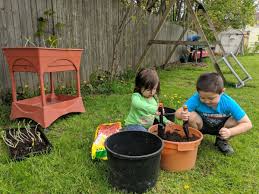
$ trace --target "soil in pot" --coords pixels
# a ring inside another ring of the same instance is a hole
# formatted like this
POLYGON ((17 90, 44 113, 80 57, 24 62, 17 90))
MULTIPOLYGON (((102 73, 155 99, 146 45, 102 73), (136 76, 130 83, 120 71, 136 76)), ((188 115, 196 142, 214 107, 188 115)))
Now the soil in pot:
POLYGON ((171 132, 167 132, 165 135, 165 138, 164 139, 168 141, 179 142, 187 142, 194 141, 199 139, 200 138, 194 135, 194 134, 190 137, 189 138, 181 136, 179 133, 175 132, 169 133, 171 132))
MULTIPOLYGON (((184 133, 182 128, 183 127, 179 125, 175 125, 173 126, 166 126, 166 132, 164 136, 165 137, 160 137, 164 140, 175 142, 190 142, 198 140, 200 137, 199 135, 198 137, 196 133, 191 133, 189 137, 187 138, 184 133)), ((149 132, 154 133, 152 134, 158 135, 158 125, 154 125, 149 128, 149 132)), ((193 129, 192 130, 193 132, 193 129)))

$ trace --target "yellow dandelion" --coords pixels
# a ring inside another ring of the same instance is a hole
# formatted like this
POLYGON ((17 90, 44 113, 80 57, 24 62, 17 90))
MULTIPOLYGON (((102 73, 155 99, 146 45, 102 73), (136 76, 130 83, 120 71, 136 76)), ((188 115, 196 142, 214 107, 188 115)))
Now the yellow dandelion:
POLYGON ((185 184, 184 187, 184 189, 188 190, 190 187, 188 184, 185 184))
POLYGON ((23 86, 26 88, 28 88, 28 85, 26 84, 23 86))

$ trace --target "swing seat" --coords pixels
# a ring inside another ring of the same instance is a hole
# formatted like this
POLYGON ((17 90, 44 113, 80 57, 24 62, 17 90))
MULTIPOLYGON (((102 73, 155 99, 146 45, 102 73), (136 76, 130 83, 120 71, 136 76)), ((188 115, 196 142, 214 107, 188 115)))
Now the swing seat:
MULTIPOLYGON (((194 51, 192 55, 192 59, 195 60, 196 60, 196 56, 197 54, 197 59, 200 59, 201 53, 201 52, 199 49, 198 51, 194 51)), ((202 58, 210 57, 209 56, 209 55, 208 51, 202 49, 202 58)))

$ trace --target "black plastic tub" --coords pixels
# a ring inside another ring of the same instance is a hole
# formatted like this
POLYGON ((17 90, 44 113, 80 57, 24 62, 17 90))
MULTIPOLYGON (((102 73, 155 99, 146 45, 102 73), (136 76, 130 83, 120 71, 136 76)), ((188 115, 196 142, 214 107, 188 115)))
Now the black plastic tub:
MULTIPOLYGON (((175 109, 167 107, 164 107, 165 115, 164 116, 169 120, 173 122, 175 122, 175 109)), ((153 125, 158 124, 159 124, 159 121, 155 118, 153 125)))
POLYGON ((168 107, 164 107, 165 115, 165 117, 169 120, 173 122, 175 122, 175 109, 170 108, 168 107))
POLYGON ((128 191, 129 192, 143 193, 144 192, 155 185, 160 171, 160 161, 161 153, 163 146, 163 141, 157 136, 148 132, 138 131, 124 131, 112 135, 106 139, 105 143, 105 147, 107 151, 108 161, 108 179, 111 185, 119 189, 128 191))

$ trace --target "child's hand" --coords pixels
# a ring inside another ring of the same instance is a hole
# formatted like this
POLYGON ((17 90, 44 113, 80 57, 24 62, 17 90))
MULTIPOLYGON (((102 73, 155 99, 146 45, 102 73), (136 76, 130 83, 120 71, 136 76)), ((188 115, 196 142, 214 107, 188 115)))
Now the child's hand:
POLYGON ((231 137, 231 130, 227 128, 223 127, 224 128, 221 128, 219 132, 220 136, 224 139, 227 139, 231 137))
POLYGON ((188 121, 189 119, 190 113, 187 109, 185 112, 182 108, 181 117, 183 121, 188 121))
POLYGON ((161 113, 158 111, 156 113, 157 116, 160 116, 161 113))

